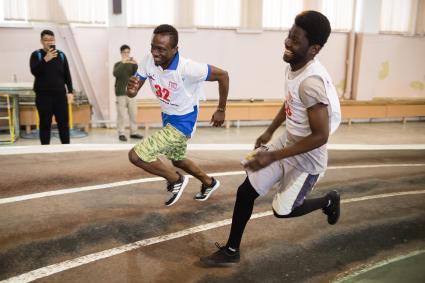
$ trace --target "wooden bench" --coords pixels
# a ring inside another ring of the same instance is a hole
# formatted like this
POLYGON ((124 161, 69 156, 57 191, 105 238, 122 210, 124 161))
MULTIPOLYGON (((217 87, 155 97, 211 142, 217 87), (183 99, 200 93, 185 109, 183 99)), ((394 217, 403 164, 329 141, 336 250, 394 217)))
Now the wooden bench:
MULTIPOLYGON (((405 124, 407 118, 416 117, 425 117, 425 99, 376 99, 371 101, 348 101, 350 100, 341 101, 341 109, 343 121, 347 121, 350 125, 353 119, 394 118, 401 118, 405 124)), ((226 113, 226 126, 229 127, 231 121, 257 121, 272 120, 278 112, 282 105, 282 101, 274 100, 269 101, 228 101, 226 113)), ((159 103, 156 101, 139 101, 137 121, 143 124, 148 129, 150 123, 161 123, 161 117, 159 103)), ((209 121, 217 106, 217 101, 200 102, 198 121, 209 121)))
MULTIPOLYGON (((73 105, 72 109, 73 113, 73 125, 81 125, 86 133, 88 132, 91 119, 91 105, 87 104, 82 104, 80 105, 73 105)), ((19 120, 20 126, 24 126, 27 134, 31 132, 31 127, 36 125, 37 118, 36 115, 36 108, 34 104, 24 105, 20 104, 19 109, 19 120)))
MULTIPOLYGON (((343 120, 351 124, 352 120, 357 119, 366 119, 381 118, 385 119, 400 118, 405 123, 407 118, 418 117, 425 117, 425 99, 377 99, 370 101, 341 101, 341 110, 343 120)), ((230 127, 231 121, 265 121, 272 120, 278 112, 282 105, 282 101, 274 100, 269 101, 230 101, 227 103, 226 118, 226 127, 230 127)), ((143 100, 138 102, 138 107, 137 122, 143 125, 147 131, 152 123, 161 123, 161 113, 159 104, 156 100, 150 101, 143 100)), ((74 125, 83 125, 84 131, 88 132, 91 119, 91 106, 87 104, 77 106, 73 104, 73 119, 74 125)), ((20 105, 20 125, 25 127, 27 133, 31 132, 31 127, 36 124, 35 105, 20 105)), ((217 101, 200 102, 198 122, 209 122, 217 106, 217 101)))
POLYGON ((371 101, 342 101, 341 104, 342 117, 347 120, 350 125, 353 119, 366 119, 381 118, 386 119, 397 118, 401 118, 404 124, 408 118, 417 117, 425 117, 425 99, 400 99, 378 98, 371 101))
MULTIPOLYGON (((266 102, 250 102, 228 101, 226 109, 226 127, 230 127, 230 121, 245 121, 243 120, 251 121, 272 120, 274 116, 279 110, 281 106, 278 101, 266 102)), ((161 113, 158 101, 142 101, 138 103, 138 111, 137 122, 144 124, 145 128, 148 129, 150 123, 161 123, 161 113)), ((198 121, 203 122, 209 122, 217 107, 218 101, 208 101, 206 102, 201 102, 199 108, 198 121)))

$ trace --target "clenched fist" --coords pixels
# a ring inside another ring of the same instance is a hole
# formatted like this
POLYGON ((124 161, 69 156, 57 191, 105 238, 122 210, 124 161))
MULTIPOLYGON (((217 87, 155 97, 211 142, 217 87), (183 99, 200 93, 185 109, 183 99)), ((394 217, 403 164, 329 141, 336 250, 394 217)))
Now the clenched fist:
POLYGON ((140 78, 136 76, 131 76, 133 77, 130 77, 128 82, 127 84, 127 88, 126 93, 128 97, 132 98, 136 96, 141 86, 141 82, 140 78))

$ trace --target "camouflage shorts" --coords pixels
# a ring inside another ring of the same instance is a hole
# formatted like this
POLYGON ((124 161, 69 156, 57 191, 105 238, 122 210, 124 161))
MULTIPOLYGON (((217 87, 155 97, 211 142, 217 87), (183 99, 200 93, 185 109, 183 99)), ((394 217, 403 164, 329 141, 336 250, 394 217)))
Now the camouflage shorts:
POLYGON ((169 160, 177 161, 182 160, 186 158, 187 138, 184 134, 169 124, 166 125, 166 126, 157 132, 145 139, 144 139, 134 146, 134 150, 140 159, 146 162, 152 162, 157 160, 158 156, 162 154, 166 156, 169 160))

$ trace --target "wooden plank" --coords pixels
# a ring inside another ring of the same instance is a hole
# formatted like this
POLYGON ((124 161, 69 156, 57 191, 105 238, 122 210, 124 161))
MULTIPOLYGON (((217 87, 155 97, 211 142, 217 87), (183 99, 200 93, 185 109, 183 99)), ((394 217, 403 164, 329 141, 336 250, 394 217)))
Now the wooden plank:
MULTIPOLYGON (((364 119, 373 118, 416 117, 425 116, 425 100, 400 100, 400 103, 394 100, 385 100, 384 99, 369 101, 341 101, 341 110, 343 119, 364 119)), ((226 120, 245 120, 249 121, 262 120, 272 120, 278 112, 282 105, 282 101, 254 102, 237 102, 229 101, 227 105, 226 116, 226 120)), ((143 102, 138 104, 138 122, 161 122, 160 107, 156 102, 143 102)), ((198 121, 209 121, 217 106, 217 102, 202 102, 200 106, 198 121)))
POLYGON ((425 116, 425 105, 388 105, 387 108, 387 117, 410 117, 421 116, 425 116))
POLYGON ((386 115, 387 110, 385 105, 342 105, 341 108, 341 112, 343 119, 369 118, 385 118, 387 114, 386 115))
MULTIPOLYGON (((341 101, 341 107, 342 117, 346 120, 357 119, 380 118, 388 118, 425 117, 425 100, 400 100, 400 104, 393 100, 378 100, 376 101, 341 101)), ((251 102, 245 102, 229 101, 227 105, 226 116, 226 120, 233 121, 249 121, 272 120, 278 112, 282 106, 282 101, 269 101, 263 102, 259 101, 251 102)), ((139 102, 138 107, 137 122, 146 126, 150 123, 161 123, 161 113, 159 104, 155 101, 148 102, 139 102)), ((91 109, 90 105, 73 105, 73 118, 74 124, 80 124, 87 128, 91 120, 91 109)), ((22 105, 20 108, 20 126, 35 126, 35 106, 31 105, 22 105)), ((208 101, 200 104, 198 121, 209 121, 217 106, 217 101, 208 101)))
MULTIPOLYGON (((82 125, 86 130, 90 124, 91 120, 91 105, 87 104, 82 105, 73 105, 73 125, 82 125)), ((36 109, 35 105, 20 105, 19 110, 19 120, 20 126, 24 126, 27 128, 36 125, 36 109)), ((56 122, 53 118, 53 123, 57 123, 56 122)))

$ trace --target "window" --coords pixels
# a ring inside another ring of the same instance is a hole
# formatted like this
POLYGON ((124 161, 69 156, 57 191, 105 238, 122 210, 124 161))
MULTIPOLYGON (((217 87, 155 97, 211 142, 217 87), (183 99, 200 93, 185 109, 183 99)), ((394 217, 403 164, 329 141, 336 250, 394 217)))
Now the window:
POLYGON ((345 31, 353 29, 352 23, 353 19, 354 5, 353 0, 322 0, 322 10, 323 14, 327 16, 331 24, 332 30, 336 30, 345 31))
POLYGON ((27 7, 26 0, 0 0, 1 5, 0 10, 0 21, 11 22, 26 22, 28 18, 27 7))
MULTIPOLYGON (((289 29, 293 23, 296 15, 304 10, 304 0, 263 0, 263 28, 274 28, 289 29)), ((353 11, 354 5, 353 0, 321 0, 321 12, 327 16, 331 24, 332 30, 351 30, 352 28, 353 11)))
POLYGON ((17 23, 18 22, 26 22, 29 20, 48 21, 65 20, 69 22, 104 24, 106 23, 108 14, 108 1, 98 0, 59 0, 55 1, 45 0, 0 0, 1 5, 0 14, 0 21, 17 23))
POLYGON ((107 20, 108 12, 108 6, 109 1, 97 0, 59 0, 59 4, 62 8, 65 14, 66 18, 68 22, 81 23, 102 24, 106 24, 107 20))
POLYGON ((195 0, 195 6, 194 10, 195 16, 195 25, 203 27, 240 27, 240 0, 195 0))
POLYGON ((386 32, 397 32, 406 33, 411 31, 410 23, 410 19, 412 15, 412 0, 386 0, 381 2, 381 13, 380 30, 386 32))
POLYGON ((263 0, 263 28, 276 28, 289 29, 293 24, 295 16, 303 10, 303 0, 263 0))
POLYGON ((128 24, 129 26, 140 25, 149 25, 170 24, 174 24, 175 0, 127 0, 127 6, 128 24))

